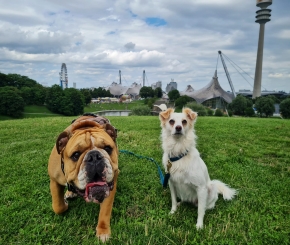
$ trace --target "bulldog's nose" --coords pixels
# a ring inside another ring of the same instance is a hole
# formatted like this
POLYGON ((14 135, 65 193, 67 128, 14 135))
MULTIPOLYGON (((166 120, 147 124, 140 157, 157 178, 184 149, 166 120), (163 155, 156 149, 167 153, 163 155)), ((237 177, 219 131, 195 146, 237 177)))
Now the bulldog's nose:
POLYGON ((87 158, 87 162, 90 163, 94 163, 102 159, 103 159, 103 155, 98 151, 94 151, 96 150, 89 152, 87 158))
POLYGON ((178 124, 175 128, 177 132, 180 132, 182 129, 183 128, 179 125, 178 124))

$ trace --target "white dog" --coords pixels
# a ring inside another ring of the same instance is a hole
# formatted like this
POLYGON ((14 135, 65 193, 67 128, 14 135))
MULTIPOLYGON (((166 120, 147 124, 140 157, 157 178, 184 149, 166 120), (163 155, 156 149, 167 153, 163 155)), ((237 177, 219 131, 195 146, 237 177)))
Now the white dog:
POLYGON ((203 220, 206 209, 213 209, 218 198, 218 194, 222 194, 225 200, 231 200, 238 192, 234 189, 230 188, 225 184, 218 180, 210 180, 207 168, 198 151, 196 148, 196 136, 193 127, 197 117, 197 113, 188 108, 184 108, 182 113, 175 113, 174 109, 170 108, 158 115, 161 122, 162 132, 162 147, 164 152, 163 157, 163 163, 165 170, 170 174, 169 183, 172 202, 171 215, 178 209, 177 197, 181 199, 181 201, 190 202, 196 204, 198 208, 198 215, 196 228, 200 230, 203 226, 203 220))

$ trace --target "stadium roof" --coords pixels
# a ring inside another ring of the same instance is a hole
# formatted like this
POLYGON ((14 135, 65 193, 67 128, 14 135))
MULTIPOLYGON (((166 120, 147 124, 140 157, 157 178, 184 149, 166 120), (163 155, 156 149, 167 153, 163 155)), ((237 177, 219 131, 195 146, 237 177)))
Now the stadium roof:
POLYGON ((142 87, 142 85, 134 82, 130 87, 124 86, 122 84, 118 84, 115 82, 113 82, 108 88, 108 89, 112 95, 117 96, 128 94, 126 95, 132 95, 134 96, 139 95, 140 90, 142 87))
POLYGON ((184 95, 186 95, 195 99, 198 103, 202 103, 207 100, 219 97, 223 98, 227 103, 231 103, 233 99, 233 95, 223 90, 218 81, 217 72, 218 71, 215 71, 214 76, 209 84, 202 88, 198 90, 191 91, 189 87, 184 91, 179 94, 184 95))

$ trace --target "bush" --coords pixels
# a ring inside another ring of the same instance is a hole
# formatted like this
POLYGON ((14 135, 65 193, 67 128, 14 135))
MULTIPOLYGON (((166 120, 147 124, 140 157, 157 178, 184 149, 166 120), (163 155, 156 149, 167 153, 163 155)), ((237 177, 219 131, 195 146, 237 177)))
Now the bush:
POLYGON ((229 109, 233 110, 234 114, 237 115, 245 115, 245 109, 252 106, 252 101, 243 96, 239 95, 234 99, 233 100, 231 104, 229 104, 229 109))
POLYGON ((150 109, 153 109, 153 107, 157 99, 158 98, 153 97, 155 98, 151 98, 149 99, 147 104, 150 109))
POLYGON ((214 112, 212 109, 208 108, 206 109, 207 111, 207 115, 209 116, 213 116, 214 112))
POLYGON ((251 107, 249 107, 245 109, 245 114, 246 116, 251 117, 255 115, 254 109, 251 107))
POLYGON ((213 115, 221 117, 223 116, 223 113, 221 109, 216 109, 215 112, 215 114, 213 115))
POLYGON ((231 110, 228 110, 228 116, 231 117, 232 117, 233 113, 231 110))
POLYGON ((198 116, 206 116, 207 114, 207 112, 206 107, 201 104, 197 104, 196 102, 189 102, 191 103, 187 103, 185 107, 187 107, 198 113, 198 116))
POLYGON ((281 113, 283 118, 290 118, 290 98, 283 100, 280 104, 280 113, 281 113))
POLYGON ((148 106, 144 105, 140 105, 132 108, 130 114, 128 115, 144 116, 151 115, 151 110, 148 106))

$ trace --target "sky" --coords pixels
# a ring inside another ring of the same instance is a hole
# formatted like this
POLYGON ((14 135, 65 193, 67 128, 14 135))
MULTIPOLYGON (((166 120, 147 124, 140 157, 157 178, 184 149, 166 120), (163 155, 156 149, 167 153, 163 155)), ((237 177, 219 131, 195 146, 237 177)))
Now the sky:
MULTIPOLYGON (((210 82, 216 69, 219 81, 223 89, 227 91, 231 89, 217 51, 221 50, 236 93, 241 89, 253 90, 260 24, 255 23, 256 11, 260 9, 254 0, 154 0, 72 0, 68 1, 50 0, 0 0, 0 72, 7 74, 14 73, 26 76, 45 86, 59 84, 59 75, 62 63, 66 64, 68 75, 68 87, 72 87, 76 82, 76 88, 107 87, 114 82, 119 83, 119 70, 121 70, 122 85, 129 86, 134 82, 143 85, 143 70, 145 70, 145 86, 149 86, 161 80, 163 90, 172 79, 177 83, 178 91, 184 91, 189 84, 196 90, 204 87, 210 82)), ((267 7, 272 10, 271 21, 265 24, 265 31, 262 82, 262 90, 272 90, 290 92, 290 0, 273 0, 273 4, 267 7)))

